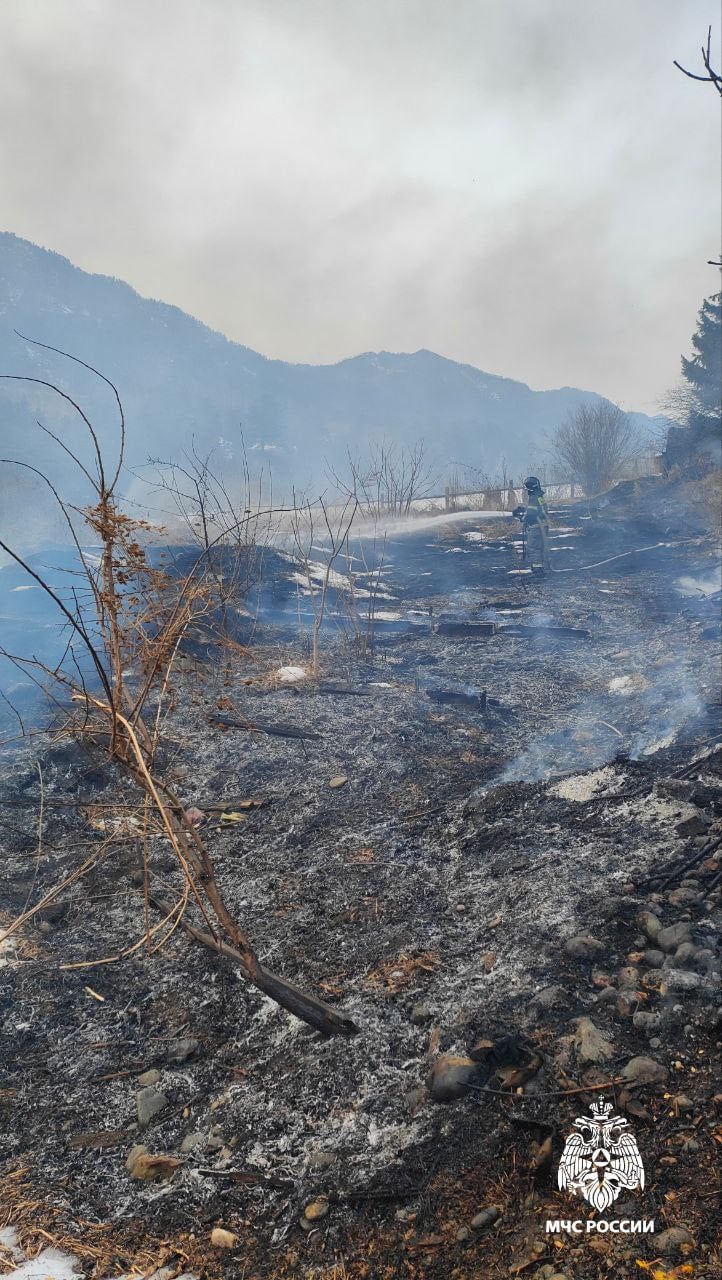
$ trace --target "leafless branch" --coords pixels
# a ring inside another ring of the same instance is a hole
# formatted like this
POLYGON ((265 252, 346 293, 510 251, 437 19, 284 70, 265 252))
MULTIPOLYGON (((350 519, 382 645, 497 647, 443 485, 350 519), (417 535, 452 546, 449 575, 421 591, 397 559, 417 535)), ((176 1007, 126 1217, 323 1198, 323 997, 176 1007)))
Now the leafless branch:
POLYGON ((701 49, 702 61, 706 71, 706 75, 695 74, 684 67, 675 59, 673 63, 684 75, 694 80, 713 84, 717 90, 722 96, 722 74, 713 68, 711 58, 711 25, 708 29, 707 42, 701 49))

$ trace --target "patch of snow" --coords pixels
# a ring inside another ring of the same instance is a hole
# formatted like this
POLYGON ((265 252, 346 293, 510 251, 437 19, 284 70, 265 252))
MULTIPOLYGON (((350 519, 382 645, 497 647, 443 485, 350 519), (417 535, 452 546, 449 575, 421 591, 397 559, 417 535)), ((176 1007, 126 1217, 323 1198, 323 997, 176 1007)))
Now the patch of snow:
POLYGON ((0 1249, 9 1255, 9 1260, 14 1263, 22 1263, 25 1259, 25 1255, 23 1251, 19 1246, 19 1235, 16 1227, 10 1226, 0 1230, 0 1249))
POLYGON ((81 1265, 79 1260, 71 1255, 54 1248, 48 1248, 41 1251, 35 1259, 26 1261, 5 1276, 5 1280, 78 1280, 81 1273, 81 1265))

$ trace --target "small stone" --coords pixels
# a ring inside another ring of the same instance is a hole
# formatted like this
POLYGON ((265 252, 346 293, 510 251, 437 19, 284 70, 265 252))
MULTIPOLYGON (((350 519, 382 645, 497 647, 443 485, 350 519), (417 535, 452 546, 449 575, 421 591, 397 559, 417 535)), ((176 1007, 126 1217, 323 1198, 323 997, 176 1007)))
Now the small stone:
POLYGON ((676 833, 684 838, 702 835, 706 833, 710 824, 698 815, 694 815, 686 819, 676 825, 676 833))
POLYGON ((69 911, 70 905, 69 901, 56 900, 46 904, 36 912, 36 917, 42 921, 55 926, 64 920, 69 911))
POLYGON ((490 974, 496 963, 496 954, 490 951, 484 953, 481 957, 482 966, 486 974, 490 974))
POLYGON ((618 992, 614 986, 607 986, 599 992, 596 998, 596 1002, 603 1005, 612 1003, 616 1000, 618 992))
POLYGON ((610 1058, 613 1054, 613 1048, 607 1039, 589 1018, 583 1017, 576 1020, 576 1029, 574 1037, 578 1057, 581 1062, 594 1063, 610 1058))
POLYGON ((180 1064, 186 1061, 197 1052, 200 1046, 197 1039, 191 1037, 184 1038, 171 1042, 166 1053, 166 1057, 169 1061, 180 1064))
POLYGON ((136 1144, 131 1149, 127 1157, 125 1167, 132 1175, 133 1167, 140 1156, 148 1153, 147 1147, 143 1144, 136 1144))
POLYGON ((644 1031, 648 1034, 651 1030, 659 1025, 659 1014, 642 1010, 638 1010, 632 1014, 632 1021, 635 1028, 639 1030, 644 1031))
POLYGON ((664 954, 662 951, 655 949, 647 949, 644 954, 644 963, 650 968, 661 968, 664 961, 664 954))
POLYGON ((680 944, 687 942, 690 938, 690 927, 687 922, 681 921, 676 924, 661 929, 657 935, 656 940, 658 947, 665 952, 669 953, 675 951, 680 944))
POLYGON ((694 1107, 694 1103, 687 1095, 679 1094, 672 1101, 674 1108, 679 1112, 686 1112, 692 1110, 694 1107))
POLYGON ((703 948, 701 947, 696 949, 695 964, 703 971, 709 974, 718 971, 722 962, 718 956, 709 948, 703 948))
POLYGON ((658 917, 651 912, 647 911, 643 911, 638 918, 639 924, 650 941, 655 942, 662 927, 658 917))
POLYGON ((540 989, 534 996, 530 1002, 530 1010, 548 1010, 558 1007, 565 1007, 568 1003, 568 996, 565 990, 560 986, 554 985, 540 989))
POLYGON ((141 1127, 147 1126, 168 1104, 168 1100, 164 1094, 152 1087, 146 1087, 136 1092, 136 1101, 138 1122, 141 1127))
POLYGON ((683 1245, 691 1245, 695 1242, 690 1232, 683 1227, 673 1227, 663 1231, 660 1235, 656 1236, 654 1241, 655 1251, 664 1256, 671 1256, 679 1252, 683 1245))
POLYGON ((205 1134, 201 1132, 194 1132, 185 1136, 181 1142, 180 1149, 181 1153, 187 1153, 201 1149, 205 1146, 206 1138, 205 1134))
POLYGON ((329 786, 333 789, 338 789, 346 785, 348 778, 344 775, 337 775, 330 779, 329 786))
POLYGON ((713 996, 716 991, 716 984, 710 984, 706 978, 696 973, 677 969, 664 970, 664 986, 667 992, 684 992, 699 991, 704 994, 708 992, 713 996))
POLYGON ((304 1218, 309 1222, 314 1222, 319 1220, 326 1216, 329 1210, 329 1201, 322 1197, 309 1203, 304 1209, 304 1218))
POLYGON ((484 1230, 493 1224, 501 1215, 501 1209, 496 1206, 492 1206, 483 1210, 472 1219, 470 1225, 475 1230, 484 1230))
POLYGON ((697 949, 691 942, 683 942, 676 950, 673 956, 667 958, 666 965, 678 968, 683 968, 690 967, 695 960, 697 949))
POLYGON ((158 1083, 161 1078, 161 1072, 153 1068, 144 1072, 139 1076, 137 1078, 137 1084, 142 1087, 152 1086, 158 1083))
POLYGON ((616 1004, 617 1013, 622 1017, 630 1017, 638 1010, 644 999, 643 993, 634 990, 626 989, 618 993, 616 1004))
POLYGON ((223 1249, 232 1249, 237 1245, 239 1237, 234 1233, 222 1228, 216 1227, 211 1232, 210 1240, 213 1247, 223 1249))
POLYGON ((420 1003, 413 1006, 410 1016, 411 1022, 415 1025, 422 1025, 432 1017, 432 1013, 428 1005, 420 1003))
POLYGON ((444 1054, 437 1058, 428 1076, 428 1085, 430 1096, 435 1102, 444 1103, 466 1096, 469 1092, 467 1086, 477 1078, 479 1067, 471 1058, 448 1054, 444 1054))
POLYGON ((564 945, 565 952, 570 956, 577 959, 591 960, 605 950, 604 945, 602 942, 590 935, 578 935, 566 941, 564 945))
POLYGON ((675 906, 682 906, 694 904, 699 900, 700 895, 698 890, 693 889, 686 887, 680 887, 668 893, 668 901, 675 906))
POLYGON ((618 973, 618 984, 621 989, 636 988, 640 980, 640 972, 635 966, 629 965, 620 969, 618 973))
POLYGON ((137 1155, 129 1171, 134 1179, 148 1182, 155 1181, 169 1181, 175 1171, 182 1163, 179 1159, 162 1154, 152 1154, 145 1150, 137 1155))
POLYGON ((656 1051, 661 1048, 661 1039, 658 1037, 652 1037, 649 1041, 650 1048, 656 1051))
POLYGON ((469 1229, 465 1227, 462 1227, 457 1230, 456 1235, 456 1240, 461 1243, 462 1243, 468 1239, 470 1235, 469 1229))
POLYGON ((418 1109, 427 1097, 427 1091, 425 1085, 422 1084, 408 1091, 404 1096, 405 1104, 411 1114, 415 1114, 418 1109))
POLYGON ((668 1075, 667 1069, 655 1060, 644 1056, 639 1056, 631 1059, 627 1062, 621 1073, 623 1078, 628 1081, 644 1085, 651 1084, 660 1084, 666 1082, 668 1075))

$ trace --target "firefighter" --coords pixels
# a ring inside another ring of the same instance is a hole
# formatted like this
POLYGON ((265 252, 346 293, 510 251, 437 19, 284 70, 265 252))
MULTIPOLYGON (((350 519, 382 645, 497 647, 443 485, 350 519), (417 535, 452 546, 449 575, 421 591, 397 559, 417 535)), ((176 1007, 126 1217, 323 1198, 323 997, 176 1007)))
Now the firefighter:
POLYGON ((542 487, 538 477, 529 476, 523 481, 527 499, 525 513, 523 519, 523 525, 525 536, 525 553, 533 570, 535 563, 535 553, 538 548, 538 558, 536 562, 541 564, 542 569, 548 571, 550 567, 548 546, 549 534, 549 516, 542 487))

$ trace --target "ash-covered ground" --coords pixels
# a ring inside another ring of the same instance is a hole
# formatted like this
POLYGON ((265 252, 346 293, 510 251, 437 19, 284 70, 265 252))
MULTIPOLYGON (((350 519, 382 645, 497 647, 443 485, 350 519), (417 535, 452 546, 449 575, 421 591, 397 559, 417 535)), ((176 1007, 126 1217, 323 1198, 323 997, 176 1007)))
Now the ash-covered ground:
MULTIPOLYGON (((232 966, 176 931, 162 950, 88 968, 71 967, 117 955, 143 936, 143 903, 137 887, 139 798, 112 766, 72 745, 35 739, 4 757, 0 803, 4 850, 3 919, 7 922, 116 832, 101 865, 74 883, 0 952, 3 1057, 0 1087, 5 1177, 24 1167, 38 1202, 37 1226, 79 1243, 102 1224, 119 1233, 115 1261, 96 1274, 118 1275, 133 1268, 133 1238, 165 1240, 168 1274, 337 1277, 639 1276, 638 1258, 715 1276, 712 1168, 719 1139, 718 1089, 721 781, 718 550, 699 531, 647 513, 642 521, 622 501, 610 512, 557 516, 552 574, 541 580, 518 571, 511 524, 494 531, 473 517, 388 538, 372 653, 359 657, 338 599, 322 635, 320 684, 285 669, 309 670, 308 636, 282 604, 255 618, 252 647, 230 659, 183 657, 165 719, 164 769, 188 808, 197 807, 225 896, 268 967, 336 1005, 360 1027, 356 1037, 324 1039, 247 985, 232 966), (556 1190, 556 1172, 566 1133, 608 1080, 606 1095, 633 1125, 647 1171, 646 1188, 622 1198, 606 1216, 655 1219, 654 1235, 549 1238, 545 1219, 588 1217, 588 1205, 556 1190), (126 1165, 138 1145, 178 1161, 165 1180, 145 1181, 126 1165), (207 1245, 218 1225, 238 1237, 230 1251, 207 1245), (302 731, 299 739, 260 731, 258 727, 302 731)), ((157 836, 148 853, 156 883, 169 897, 178 880, 166 843, 157 836)), ((20 1223, 30 1247, 43 1244, 19 1209, 0 1207, 0 1224, 20 1223)))

